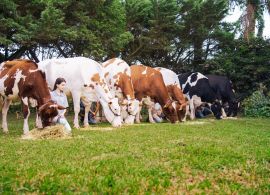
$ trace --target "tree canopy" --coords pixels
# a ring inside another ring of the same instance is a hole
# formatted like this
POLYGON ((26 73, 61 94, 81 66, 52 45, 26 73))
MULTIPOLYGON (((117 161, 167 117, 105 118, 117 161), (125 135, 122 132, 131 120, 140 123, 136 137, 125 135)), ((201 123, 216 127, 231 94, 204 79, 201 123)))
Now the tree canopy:
POLYGON ((36 61, 54 57, 62 57, 85 56, 100 61, 115 57, 121 57, 130 64, 139 62, 151 66, 160 66, 169 68, 179 73, 190 71, 200 71, 204 73, 214 73, 226 75, 234 81, 239 93, 248 94, 255 90, 261 84, 265 85, 269 90, 270 42, 262 38, 262 31, 264 24, 262 12, 270 7, 270 1, 232 0, 95 0, 89 1, 83 0, 79 1, 71 0, 1 0, 0 5, 0 62, 22 57, 27 57, 36 61), (223 20, 231 8, 237 5, 246 10, 241 18, 235 23, 227 23, 223 20), (258 32, 255 36, 255 20, 258 25, 258 32))

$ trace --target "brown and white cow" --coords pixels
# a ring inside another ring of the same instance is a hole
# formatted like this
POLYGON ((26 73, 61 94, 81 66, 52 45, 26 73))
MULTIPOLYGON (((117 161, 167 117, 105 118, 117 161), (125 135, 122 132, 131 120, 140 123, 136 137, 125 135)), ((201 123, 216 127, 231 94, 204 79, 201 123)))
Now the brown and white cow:
POLYGON ((164 82, 168 90, 170 96, 175 102, 176 100, 176 107, 179 121, 184 121, 185 119, 186 112, 187 110, 188 102, 181 89, 181 88, 178 77, 176 73, 168 69, 160 67, 154 68, 157 70, 162 74, 164 82))
POLYGON ((44 127, 50 125, 52 117, 56 117, 58 113, 57 109, 65 109, 59 106, 52 101, 51 98, 44 74, 39 70, 37 65, 34 61, 28 60, 19 59, 17 60, 3 62, 0 66, 0 93, 4 100, 4 104, 2 108, 2 127, 4 132, 8 132, 7 117, 7 113, 12 100, 21 99, 23 106, 24 125, 23 127, 24 135, 28 135, 29 131, 28 119, 30 114, 29 105, 30 104, 39 108, 39 114, 41 118, 42 123, 44 127))
POLYGON ((115 58, 108 60, 102 64, 103 67, 105 71, 105 75, 104 75, 111 93, 114 97, 118 98, 119 102, 121 106, 121 116, 123 120, 126 124, 133 124, 134 122, 135 116, 137 112, 138 114, 139 108, 139 101, 135 99, 135 97, 133 85, 131 79, 131 73, 129 65, 123 60, 118 58, 115 58))
MULTIPOLYGON (((137 99, 141 102, 143 98, 150 97, 154 102, 158 102, 160 104, 165 115, 172 123, 175 123, 177 120, 176 106, 174 101, 169 97, 168 91, 164 83, 164 81, 160 72, 150 67, 142 65, 135 65, 131 66, 131 77, 134 88, 136 100, 137 99)), ((139 115, 138 113, 136 120, 136 122, 139 122, 139 115)))

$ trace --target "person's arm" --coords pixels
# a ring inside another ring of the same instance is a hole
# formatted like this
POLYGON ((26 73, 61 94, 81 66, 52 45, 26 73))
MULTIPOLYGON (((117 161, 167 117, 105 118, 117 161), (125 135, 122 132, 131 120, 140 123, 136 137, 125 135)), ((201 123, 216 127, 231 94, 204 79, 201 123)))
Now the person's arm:
POLYGON ((97 113, 98 112, 100 107, 100 103, 98 102, 96 102, 96 109, 94 113, 93 114, 95 117, 97 113))

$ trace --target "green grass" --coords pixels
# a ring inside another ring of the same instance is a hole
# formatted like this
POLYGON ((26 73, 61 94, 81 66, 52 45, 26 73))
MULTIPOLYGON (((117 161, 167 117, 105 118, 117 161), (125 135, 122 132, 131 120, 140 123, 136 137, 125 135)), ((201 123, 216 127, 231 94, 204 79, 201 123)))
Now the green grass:
MULTIPOLYGON (((270 119, 257 119, 243 118, 236 120, 200 120, 194 123, 190 122, 179 124, 164 123, 160 124, 152 124, 144 123, 139 125, 127 126, 109 131, 73 130, 73 138, 64 140, 42 140, 30 141, 20 139, 22 132, 22 120, 17 121, 9 117, 9 124, 10 132, 7 136, 0 132, 0 194, 21 193, 43 193, 54 194, 58 192, 67 194, 92 192, 96 194, 117 194, 121 193, 144 194, 156 193, 161 194, 204 193, 211 194, 215 193, 222 194, 234 193, 255 194, 270 194, 270 119)), ((102 124, 101 127, 108 127, 108 124, 102 124)))

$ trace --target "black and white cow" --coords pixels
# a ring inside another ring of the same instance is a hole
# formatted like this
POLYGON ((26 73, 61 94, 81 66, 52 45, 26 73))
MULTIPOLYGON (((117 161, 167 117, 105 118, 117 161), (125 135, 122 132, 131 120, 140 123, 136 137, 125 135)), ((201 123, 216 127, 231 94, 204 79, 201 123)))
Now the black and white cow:
POLYGON ((222 117, 221 104, 219 100, 218 99, 217 95, 211 87, 209 83, 208 78, 202 74, 198 72, 195 72, 191 73, 186 73, 178 75, 179 81, 183 92, 187 97, 189 101, 190 117, 192 121, 195 117, 195 109, 204 103, 206 103, 210 104, 210 108, 214 115, 217 119, 221 119, 222 117))
POLYGON ((224 108, 226 104, 228 104, 228 108, 227 113, 226 111, 227 116, 233 116, 233 117, 237 116, 237 112, 238 110, 239 104, 236 99, 232 85, 232 82, 226 76, 212 75, 206 75, 209 81, 209 83, 211 87, 215 92, 218 96, 218 99, 222 101, 222 104, 224 108))

